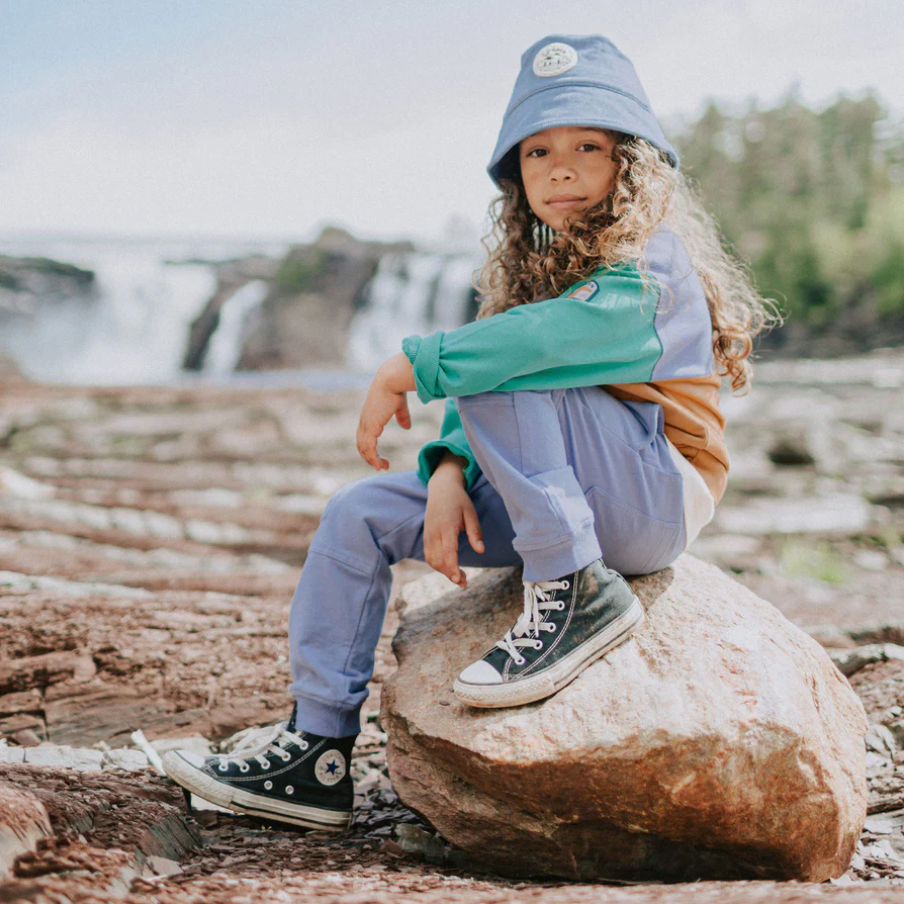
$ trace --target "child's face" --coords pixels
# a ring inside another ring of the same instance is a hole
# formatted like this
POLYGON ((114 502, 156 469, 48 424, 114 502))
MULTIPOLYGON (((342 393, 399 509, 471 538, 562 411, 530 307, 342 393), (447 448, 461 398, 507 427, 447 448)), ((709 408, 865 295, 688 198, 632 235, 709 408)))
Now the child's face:
POLYGON ((521 141, 519 148, 521 172, 529 205, 537 217, 555 231, 564 231, 566 218, 594 206, 608 196, 614 186, 617 164, 611 157, 616 140, 604 130, 590 127, 565 126, 550 128, 536 133, 521 141))

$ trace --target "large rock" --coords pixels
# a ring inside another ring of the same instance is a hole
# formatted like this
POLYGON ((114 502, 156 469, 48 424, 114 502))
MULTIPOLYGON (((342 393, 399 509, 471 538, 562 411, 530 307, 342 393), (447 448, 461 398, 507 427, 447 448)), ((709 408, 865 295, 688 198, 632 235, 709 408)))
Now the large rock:
POLYGON ((389 736, 388 769, 399 796, 451 842, 500 873, 519 876, 552 875, 574 878, 667 879, 762 877, 819 881, 845 873, 866 817, 865 747, 866 718, 860 701, 821 647, 769 604, 712 567, 686 554, 671 568, 633 582, 649 618, 639 633, 584 671, 575 681, 546 701, 512 709, 476 710, 458 703, 451 690, 455 675, 504 633, 520 610, 520 575, 515 571, 490 572, 465 592, 455 591, 424 606, 408 604, 393 645, 400 667, 383 687, 381 721, 389 736))

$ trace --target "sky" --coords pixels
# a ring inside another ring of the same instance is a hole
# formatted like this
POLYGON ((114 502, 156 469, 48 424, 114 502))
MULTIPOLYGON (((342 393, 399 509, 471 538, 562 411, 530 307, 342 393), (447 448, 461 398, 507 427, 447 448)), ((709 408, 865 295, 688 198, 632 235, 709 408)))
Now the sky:
POLYGON ((896 117, 904 114, 904 4, 899 0, 624 0, 339 0, 0 0, 0 235, 148 236, 312 239, 326 223, 342 226, 361 238, 435 240, 448 233, 454 220, 481 230, 494 189, 485 171, 525 48, 548 34, 604 34, 631 58, 666 132, 698 114, 710 98, 741 107, 755 97, 762 104, 775 103, 793 87, 813 106, 825 105, 841 92, 857 95, 874 88, 896 117))

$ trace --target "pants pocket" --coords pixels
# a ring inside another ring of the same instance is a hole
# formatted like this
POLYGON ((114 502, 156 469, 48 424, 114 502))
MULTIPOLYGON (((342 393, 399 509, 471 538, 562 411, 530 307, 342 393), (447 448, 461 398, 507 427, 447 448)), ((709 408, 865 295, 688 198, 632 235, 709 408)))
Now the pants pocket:
POLYGON ((643 575, 664 568, 683 552, 684 536, 684 522, 660 521, 630 506, 610 495, 598 486, 591 486, 585 494, 588 504, 594 513, 596 531, 603 553, 603 559, 608 566, 625 575, 643 575))

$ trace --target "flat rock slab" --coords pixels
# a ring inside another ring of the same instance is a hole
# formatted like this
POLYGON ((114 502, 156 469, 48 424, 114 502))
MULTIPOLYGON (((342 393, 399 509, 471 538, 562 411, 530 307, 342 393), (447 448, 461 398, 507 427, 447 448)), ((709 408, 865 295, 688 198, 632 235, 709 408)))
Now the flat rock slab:
POLYGON ((819 881, 845 873, 866 818, 865 716, 861 702, 822 648, 771 605, 712 567, 686 554, 671 568, 632 582, 648 613, 644 627, 550 699, 518 708, 477 710, 458 703, 451 690, 455 675, 503 635, 521 609, 520 574, 495 572, 429 604, 405 612, 393 646, 401 667, 384 685, 381 721, 389 736, 388 760, 392 781, 402 801, 428 820, 446 839, 502 875, 554 875, 577 879, 688 879, 755 877, 819 881))
POLYGON ((202 838, 197 828, 183 816, 181 791, 162 779, 96 774, 30 766, 0 765, 0 881, 5 881, 0 900, 76 900, 76 896, 41 896, 30 880, 83 869, 94 875, 98 889, 121 892, 111 896, 120 898, 131 880, 142 872, 158 872, 154 860, 177 861, 200 846, 202 838))
POLYGON ((0 883, 11 875, 18 857, 34 850, 39 840, 52 836, 50 819, 42 803, 25 788, 19 788, 0 779, 0 883))

